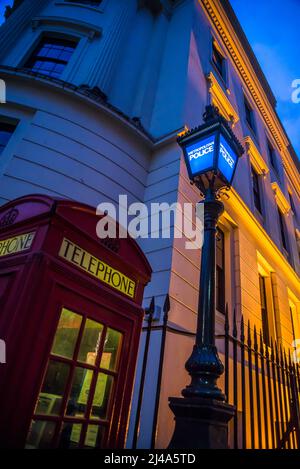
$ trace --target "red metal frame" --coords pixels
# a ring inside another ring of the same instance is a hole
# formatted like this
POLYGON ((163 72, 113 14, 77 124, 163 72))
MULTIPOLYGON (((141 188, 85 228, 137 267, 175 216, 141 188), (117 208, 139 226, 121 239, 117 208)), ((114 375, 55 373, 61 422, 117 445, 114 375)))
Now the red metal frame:
MULTIPOLYGON (((18 234, 36 231, 34 242, 29 251, 0 258, 0 338, 6 340, 7 350, 7 365, 0 365, 0 446, 5 447, 24 447, 38 395, 43 380, 62 306, 123 333, 122 349, 109 421, 102 423, 108 428, 103 446, 110 448, 119 448, 124 446, 138 348, 143 316, 141 305, 144 287, 150 279, 151 269, 146 259, 135 242, 131 238, 118 240, 119 250, 114 252, 101 243, 96 236, 96 224, 99 219, 92 208, 75 202, 55 200, 46 196, 28 196, 10 203, 0 209, 0 222, 12 208, 18 211, 18 215, 13 224, 0 228, 0 241, 18 234), (136 292, 133 300, 58 257, 59 248, 64 237, 70 239, 84 249, 134 280, 136 284, 136 292)), ((71 374, 68 385, 70 389, 71 374)), ((62 417, 56 421, 62 422, 62 417)))

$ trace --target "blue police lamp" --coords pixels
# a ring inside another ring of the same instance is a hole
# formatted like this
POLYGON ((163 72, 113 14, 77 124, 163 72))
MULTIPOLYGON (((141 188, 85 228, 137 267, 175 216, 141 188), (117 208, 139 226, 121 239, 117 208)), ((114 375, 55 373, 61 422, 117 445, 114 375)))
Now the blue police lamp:
POLYGON ((215 192, 225 186, 230 187, 234 177, 239 157, 243 154, 244 150, 225 119, 219 115, 217 108, 211 106, 207 106, 204 116, 204 124, 186 133, 182 136, 178 138, 178 143, 182 148, 190 180, 197 185, 204 195, 208 188, 215 192))

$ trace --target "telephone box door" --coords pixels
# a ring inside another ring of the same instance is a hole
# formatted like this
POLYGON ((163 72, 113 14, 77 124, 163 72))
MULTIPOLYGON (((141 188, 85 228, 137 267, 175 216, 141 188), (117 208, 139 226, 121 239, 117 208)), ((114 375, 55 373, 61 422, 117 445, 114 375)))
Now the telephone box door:
POLYGON ((26 445, 27 448, 98 448, 123 446, 126 428, 126 421, 122 421, 122 416, 127 409, 130 397, 126 389, 126 376, 131 373, 130 359, 136 352, 131 349, 133 335, 132 322, 114 312, 58 287, 54 295, 55 300, 50 303, 49 308, 54 309, 57 320, 53 332, 48 354, 44 363, 44 372, 36 388, 34 412, 31 419, 26 445))

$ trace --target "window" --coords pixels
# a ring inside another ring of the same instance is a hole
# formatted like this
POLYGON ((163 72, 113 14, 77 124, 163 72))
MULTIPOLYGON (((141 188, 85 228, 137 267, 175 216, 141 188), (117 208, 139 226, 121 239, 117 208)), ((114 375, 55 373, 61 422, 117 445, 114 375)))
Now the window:
POLYGON ((254 113, 246 97, 244 97, 244 104, 245 110, 246 122, 253 132, 255 132, 255 131, 254 113))
POLYGON ((269 141, 268 140, 267 144, 269 160, 271 165, 276 172, 278 171, 278 169, 277 164, 275 151, 273 147, 269 141))
POLYGON ((291 193, 289 191, 289 196, 291 208, 295 216, 297 215, 296 209, 293 197, 291 193))
POLYGON ((260 192, 259 177, 253 166, 251 166, 252 176, 253 195, 254 199, 254 203, 255 207, 259 212, 261 215, 262 213, 261 197, 260 192))
POLYGON ((224 81, 226 80, 225 60, 223 56, 219 50, 215 42, 213 42, 212 47, 212 61, 215 67, 224 81))
POLYGON ((223 231, 219 228, 217 228, 216 249, 216 307, 218 311, 224 314, 225 312, 225 252, 224 235, 223 231))
POLYGON ((0 156, 3 151, 11 137, 16 127, 17 126, 5 123, 1 123, 0 121, 0 156))
POLYGON ((73 3, 84 4, 94 6, 99 6, 102 2, 102 0, 64 0, 68 3, 73 3))
POLYGON ((76 42, 64 39, 44 38, 39 45, 31 57, 25 65, 25 68, 28 68, 35 72, 52 77, 57 78, 61 76, 73 53, 76 47, 76 42))
POLYGON ((288 244, 287 240, 285 224, 284 217, 280 209, 278 207, 278 211, 279 223, 280 233, 282 245, 286 252, 288 253, 288 244))
POLYGON ((101 448, 109 427, 112 410, 112 400, 118 377, 120 355, 122 344, 122 334, 119 332, 91 319, 63 308, 55 335, 47 368, 39 394, 27 439, 26 448, 101 448))
POLYGON ((259 274, 260 301, 261 303, 262 326, 263 337, 264 343, 268 346, 270 346, 270 338, 269 327, 268 314, 267 305, 266 284, 266 278, 259 274))
POLYGON ((290 315, 292 328, 293 338, 294 343, 295 345, 296 336, 295 331, 294 316, 292 307, 290 305, 290 315))

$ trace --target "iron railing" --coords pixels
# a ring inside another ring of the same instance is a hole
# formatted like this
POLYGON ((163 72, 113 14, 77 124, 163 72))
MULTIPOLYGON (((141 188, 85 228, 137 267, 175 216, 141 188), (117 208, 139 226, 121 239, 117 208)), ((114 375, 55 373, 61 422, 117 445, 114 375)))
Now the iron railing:
MULTIPOLYGON (((243 317, 238 323, 234 312, 231 326, 229 321, 228 308, 226 305, 224 328, 224 334, 216 335, 216 343, 225 368, 223 386, 227 398, 227 402, 235 406, 235 413, 229 428, 229 447, 235 449, 300 449, 300 365, 293 360, 290 351, 283 350, 282 346, 273 341, 267 346, 264 342, 262 332, 251 326, 249 321, 245 325, 243 317)), ((168 324, 168 315, 170 308, 168 295, 163 308, 164 315, 162 324, 157 325, 153 322, 154 304, 154 298, 146 312, 147 324, 144 329, 146 336, 139 389, 132 444, 132 448, 136 448, 140 423, 141 410, 144 394, 145 378, 148 365, 150 338, 153 331, 161 330, 161 346, 155 400, 155 408, 152 425, 151 449, 155 447, 158 413, 165 348, 166 334, 170 333, 194 337, 194 333, 176 329, 168 324)))
POLYGON ((233 315, 232 327, 229 326, 228 309, 226 307, 224 334, 216 336, 218 348, 224 351, 224 362, 225 368, 224 385, 227 402, 235 406, 235 414, 230 427, 230 447, 236 449, 300 449, 300 366, 292 359, 290 351, 286 352, 281 345, 271 340, 267 346, 264 342, 262 331, 257 331, 256 326, 252 329, 250 323, 244 324, 243 316, 238 325, 235 313, 233 315), (222 339, 224 341, 223 348, 220 343, 222 339))

